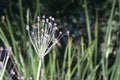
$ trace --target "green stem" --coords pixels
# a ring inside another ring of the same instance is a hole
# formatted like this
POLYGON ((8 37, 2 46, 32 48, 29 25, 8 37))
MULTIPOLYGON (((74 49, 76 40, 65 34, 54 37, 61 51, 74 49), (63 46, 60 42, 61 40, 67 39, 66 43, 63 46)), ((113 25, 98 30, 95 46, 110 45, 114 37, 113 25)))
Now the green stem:
POLYGON ((37 80, 39 80, 40 74, 41 64, 42 60, 40 58, 39 62, 37 75, 37 80))
POLYGON ((87 27, 88 37, 89 45, 90 45, 92 40, 91 37, 91 33, 90 24, 88 12, 87 6, 87 2, 88 1, 84 0, 85 7, 85 11, 86 19, 87 27))

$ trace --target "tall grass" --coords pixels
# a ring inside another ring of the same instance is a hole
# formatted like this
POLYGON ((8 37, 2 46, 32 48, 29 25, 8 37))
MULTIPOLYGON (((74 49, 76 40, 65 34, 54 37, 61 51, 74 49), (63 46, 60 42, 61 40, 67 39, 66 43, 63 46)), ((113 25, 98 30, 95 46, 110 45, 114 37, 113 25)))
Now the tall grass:
MULTIPOLYGON (((105 49, 99 53, 100 48, 98 47, 99 43, 98 44, 99 38, 99 24, 98 19, 99 19, 98 15, 98 11, 96 11, 96 18, 95 22, 94 35, 92 35, 90 27, 89 12, 88 14, 87 2, 88 1, 84 0, 85 8, 84 6, 86 18, 86 22, 88 37, 88 43, 90 44, 86 45, 85 42, 84 44, 85 38, 82 36, 76 45, 74 45, 72 36, 69 36, 67 41, 66 42, 67 44, 64 52, 63 53, 63 59, 62 57, 58 58, 57 54, 59 53, 59 50, 57 46, 46 56, 47 60, 43 60, 40 74, 41 80, 119 80, 120 78, 120 59, 119 61, 120 53, 120 48, 119 46, 116 50, 115 60, 114 62, 110 68, 108 67, 109 63, 109 61, 108 57, 110 52, 110 48, 109 46, 112 42, 111 43, 112 31, 112 19, 115 8, 115 6, 116 0, 113 0, 113 3, 108 21, 106 28, 105 37, 104 36, 105 49), (98 59, 98 55, 102 56, 99 61, 98 59), (94 39, 91 38, 94 37, 94 39)), ((32 77, 32 80, 36 80, 37 71, 38 65, 38 59, 35 50, 34 50, 32 45, 29 41, 29 39, 26 33, 25 26, 26 22, 24 16, 22 0, 19 0, 19 4, 20 6, 19 10, 20 12, 19 19, 16 20, 15 17, 12 22, 9 18, 8 14, 6 14, 6 19, 2 24, 4 25, 0 25, 0 39, 2 42, 6 47, 11 46, 12 46, 12 54, 10 58, 10 63, 8 63, 8 66, 13 64, 16 63, 15 70, 16 74, 12 77, 8 71, 7 73, 8 70, 5 71, 3 78, 3 80, 8 78, 8 76, 10 80, 14 80, 13 77, 20 78, 18 79, 23 78, 23 80, 28 80, 32 77), (19 40, 15 37, 18 36, 19 40), (17 32, 13 31, 16 30, 17 32)), ((29 20, 33 23, 34 23, 37 16, 38 15, 40 15, 39 0, 37 0, 37 5, 35 14, 33 18, 29 20)))

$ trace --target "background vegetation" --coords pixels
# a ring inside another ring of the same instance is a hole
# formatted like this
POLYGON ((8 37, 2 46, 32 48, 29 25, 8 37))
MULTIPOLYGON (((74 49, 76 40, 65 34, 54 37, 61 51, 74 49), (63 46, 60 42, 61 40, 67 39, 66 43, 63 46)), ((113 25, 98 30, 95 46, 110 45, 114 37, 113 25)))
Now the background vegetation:
POLYGON ((37 64, 38 66, 37 57, 35 51, 33 47, 29 41, 29 39, 25 29, 25 25, 27 24, 26 16, 28 9, 30 12, 30 22, 34 24, 38 15, 43 16, 41 15, 51 16, 55 17, 57 24, 63 28, 59 29, 64 32, 68 30, 70 31, 70 35, 69 37, 65 37, 60 40, 60 44, 55 47, 51 52, 51 53, 46 56, 44 62, 42 63, 41 74, 41 80, 119 80, 120 78, 120 58, 119 60, 120 54, 120 0, 68 0, 33 0, 1 0, 0 3, 0 15, 1 19, 0 24, 0 46, 2 46, 6 47, 11 46, 12 48, 12 53, 7 64, 7 68, 4 74, 3 79, 4 80, 6 79, 11 80, 21 80, 19 79, 26 80, 36 80, 37 70, 37 64), (14 75, 10 73, 11 71, 12 69, 15 73, 14 75), (4 20, 2 16, 6 16, 4 20))

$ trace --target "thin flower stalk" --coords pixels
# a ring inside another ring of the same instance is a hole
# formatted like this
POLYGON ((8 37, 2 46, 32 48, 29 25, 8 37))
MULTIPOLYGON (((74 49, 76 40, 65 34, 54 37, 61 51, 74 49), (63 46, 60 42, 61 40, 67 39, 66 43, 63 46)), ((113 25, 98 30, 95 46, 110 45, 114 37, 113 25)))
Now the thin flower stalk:
POLYGON ((69 34, 69 32, 68 32, 64 34, 62 34, 61 30, 59 33, 58 30, 58 28, 56 22, 55 24, 55 20, 54 18, 50 16, 49 18, 45 18, 45 17, 44 15, 40 21, 40 17, 37 17, 37 23, 33 25, 32 24, 32 29, 31 27, 28 23, 28 25, 26 25, 26 30, 28 31, 28 35, 33 46, 35 50, 35 51, 37 54, 39 61, 38 59, 39 64, 38 67, 37 80, 39 80, 40 75, 41 63, 44 58, 44 56, 48 54, 55 46, 58 42, 64 35, 69 34), (58 37, 57 35, 56 37, 57 34, 55 33, 58 32, 58 37))

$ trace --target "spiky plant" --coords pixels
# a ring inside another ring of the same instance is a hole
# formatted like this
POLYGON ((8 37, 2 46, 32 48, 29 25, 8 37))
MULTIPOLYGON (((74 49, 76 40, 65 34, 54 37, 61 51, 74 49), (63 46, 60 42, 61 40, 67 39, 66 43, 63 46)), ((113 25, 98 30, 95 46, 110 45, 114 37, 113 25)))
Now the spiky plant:
POLYGON ((62 34, 61 30, 58 34, 57 36, 56 33, 57 29, 58 31, 57 23, 56 25, 55 20, 54 18, 50 16, 49 18, 45 18, 45 17, 44 15, 40 21, 40 17, 37 17, 37 23, 31 26, 28 24, 26 25, 26 29, 28 32, 29 37, 32 44, 34 48, 36 53, 37 53, 39 65, 38 65, 37 80, 39 80, 40 75, 41 63, 43 60, 45 55, 46 56, 49 52, 50 54, 50 52, 55 46, 58 42, 64 35, 69 34, 69 32, 68 32, 64 34, 62 34))
POLYGON ((5 48, 1 47, 0 48, 0 80, 2 80, 5 72, 8 60, 10 56, 11 51, 11 47, 3 49, 5 48))

